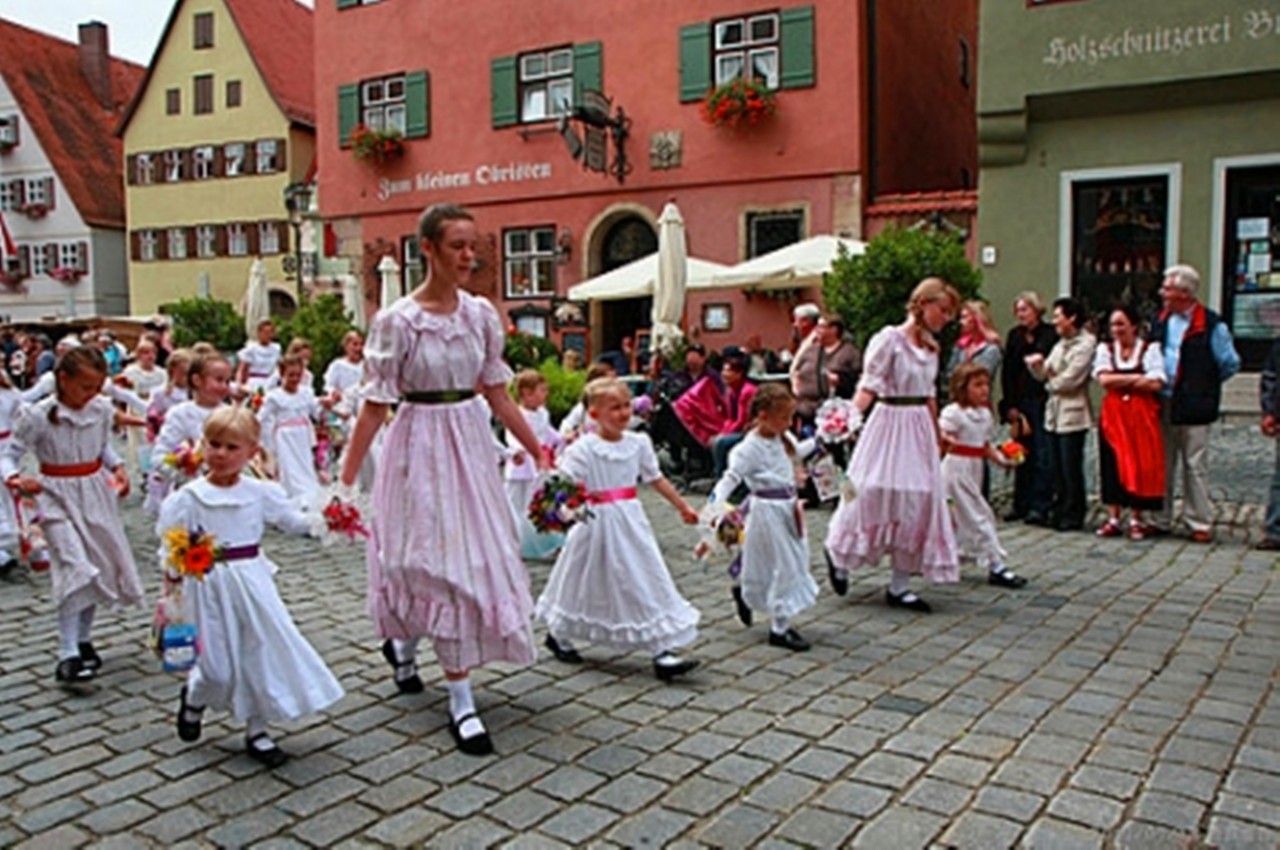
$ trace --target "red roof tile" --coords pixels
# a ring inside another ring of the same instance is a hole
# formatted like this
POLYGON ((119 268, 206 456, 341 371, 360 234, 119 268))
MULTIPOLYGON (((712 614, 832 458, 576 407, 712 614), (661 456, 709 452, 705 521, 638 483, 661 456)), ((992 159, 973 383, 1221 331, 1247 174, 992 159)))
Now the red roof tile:
POLYGON ((876 196, 866 210, 867 215, 880 217, 935 212, 973 212, 977 210, 978 194, 976 189, 903 193, 899 194, 885 194, 876 196))
POLYGON ((280 109, 291 121, 310 127, 315 125, 313 69, 313 11, 293 0, 224 0, 260 72, 280 109))
POLYGON ((122 143, 113 131, 144 74, 143 67, 113 57, 110 61, 114 107, 109 110, 102 108, 81 71, 79 45, 0 19, 0 72, 18 104, 27 130, 34 134, 83 220, 92 225, 116 228, 125 227, 122 143))

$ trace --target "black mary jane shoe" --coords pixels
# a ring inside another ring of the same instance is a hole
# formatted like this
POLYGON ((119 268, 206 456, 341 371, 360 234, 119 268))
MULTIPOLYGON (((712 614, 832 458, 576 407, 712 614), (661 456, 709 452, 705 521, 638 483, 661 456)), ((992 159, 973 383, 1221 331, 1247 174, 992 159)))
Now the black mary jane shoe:
POLYGON ((988 582, 990 585, 1014 589, 1019 589, 1025 587, 1028 583, 1026 578, 1006 571, 1000 572, 989 572, 988 577, 988 582))
POLYGON ((931 613, 932 608, 925 600, 909 591, 899 595, 897 595, 886 589, 886 601, 890 608, 901 608, 922 613, 931 613))
POLYGON ((202 732, 202 709, 197 709, 190 706, 187 701, 187 689, 184 685, 180 692, 180 702, 176 725, 178 737, 185 742, 194 742, 200 739, 202 732), (194 716, 194 720, 190 719, 194 716))
POLYGON ((478 714, 471 712, 459 718, 450 717, 449 730, 459 750, 466 754, 474 756, 485 756, 494 753, 492 741, 487 731, 482 727, 482 731, 469 737, 463 737, 461 733, 461 726, 471 719, 480 720, 478 714))
POLYGON ((768 641, 771 646, 780 647, 795 652, 805 652, 811 648, 810 642, 804 638, 793 628, 788 628, 785 633, 780 634, 770 631, 768 641))
POLYGON ((561 645, 552 635, 548 634, 544 643, 546 647, 559 662, 571 664, 579 664, 583 662, 582 656, 574 649, 561 645))
POLYGON ((256 746, 256 742, 269 736, 265 731, 250 738, 246 738, 246 751, 249 757, 268 768, 273 769, 281 766, 288 761, 288 755, 273 742, 269 748, 261 748, 256 746))
POLYGON ((732 597, 735 603, 737 616, 744 626, 751 626, 753 622, 753 614, 752 610, 744 601, 740 585, 734 584, 731 589, 732 597))
POLYGON ((80 657, 71 657, 60 660, 55 669, 55 681, 65 685, 84 685, 94 678, 94 671, 86 667, 80 657))
POLYGON ((847 595, 849 588, 849 582, 847 572, 842 572, 837 569, 829 550, 824 548, 824 554, 828 570, 828 577, 833 591, 839 596, 843 596, 847 595))
POLYGON ((668 653, 664 653, 654 659, 653 666, 655 675, 660 681, 669 682, 690 672, 698 666, 700 662, 696 659, 678 658, 668 653), (675 659, 670 661, 666 661, 662 659, 675 659))
POLYGON ((80 642, 77 647, 80 659, 84 668, 95 673, 102 667, 102 660, 91 642, 80 642))
POLYGON ((400 661, 396 654, 393 642, 388 638, 382 643, 381 651, 383 656, 391 666, 393 670, 396 687, 401 694, 414 694, 423 693, 424 685, 416 670, 416 663, 412 661, 404 662, 400 661), (401 674, 406 670, 411 671, 411 675, 402 678, 401 674))

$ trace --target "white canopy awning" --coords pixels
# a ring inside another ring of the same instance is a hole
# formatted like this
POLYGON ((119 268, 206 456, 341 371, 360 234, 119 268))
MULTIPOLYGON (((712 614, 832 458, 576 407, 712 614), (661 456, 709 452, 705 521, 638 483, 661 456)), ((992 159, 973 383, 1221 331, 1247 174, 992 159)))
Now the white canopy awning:
MULTIPOLYGON (((645 297, 653 295, 658 271, 658 254, 653 253, 606 273, 590 279, 570 288, 566 296, 572 301, 598 301, 645 297)), ((728 266, 688 256, 687 261, 687 289, 693 290, 709 288, 713 275, 728 270, 728 266)))
POLYGON ((865 252, 866 244, 857 240, 841 238, 830 235, 817 235, 741 263, 713 276, 712 288, 739 287, 774 290, 779 289, 796 289, 821 286, 824 274, 830 273, 841 245, 852 255, 859 255, 865 252))

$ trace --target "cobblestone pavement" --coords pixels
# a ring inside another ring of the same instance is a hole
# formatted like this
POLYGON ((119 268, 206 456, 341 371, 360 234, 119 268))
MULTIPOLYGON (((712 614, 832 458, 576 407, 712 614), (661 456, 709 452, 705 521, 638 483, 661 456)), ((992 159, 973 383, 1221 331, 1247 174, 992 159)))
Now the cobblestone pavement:
MULTIPOLYGON (((283 593, 301 627, 339 676, 348 694, 331 712, 287 727, 280 739, 293 761, 272 773, 242 754, 242 729, 222 716, 207 716, 205 740, 190 746, 176 739, 172 718, 179 686, 144 650, 147 612, 100 615, 96 639, 106 665, 91 694, 74 697, 53 686, 54 624, 44 575, 0 588, 0 846, 208 847, 777 846, 1135 848, 1272 847, 1280 843, 1280 702, 1274 697, 1280 620, 1275 558, 1242 545, 1258 532, 1259 508, 1223 503, 1216 544, 1199 547, 1179 538, 1133 543, 1015 525, 1002 529, 1012 565, 1032 580, 1022 592, 991 588, 970 568, 959 585, 919 589, 936 605, 931 617, 887 609, 881 600, 887 571, 857 575, 849 598, 830 594, 817 553, 829 512, 810 511, 820 602, 795 623, 815 647, 800 655, 767 646, 765 626, 745 630, 735 619, 722 569, 689 562, 693 533, 676 523, 670 508, 647 492, 645 500, 678 583, 703 614, 699 670, 680 683, 659 684, 644 657, 586 649, 587 664, 573 668, 543 656, 531 669, 491 668, 477 674, 477 698, 501 754, 480 760, 455 753, 445 723, 446 696, 438 679, 419 697, 397 697, 364 611, 362 558, 352 549, 320 549, 305 539, 270 538, 283 593)), ((134 496, 126 510, 131 539, 154 591, 153 543, 134 496)), ((1240 463, 1270 471, 1273 447, 1263 445, 1240 463)), ((532 584, 540 589, 550 568, 536 564, 532 584)))

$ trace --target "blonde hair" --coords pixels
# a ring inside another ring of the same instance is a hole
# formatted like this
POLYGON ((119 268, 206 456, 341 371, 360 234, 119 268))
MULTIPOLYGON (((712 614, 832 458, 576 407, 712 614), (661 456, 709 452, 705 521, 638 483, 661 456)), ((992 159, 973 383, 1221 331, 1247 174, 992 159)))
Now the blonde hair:
POLYGON ((1033 309, 1036 314, 1042 318, 1046 310, 1046 306, 1042 298, 1038 292, 1030 290, 1019 292, 1012 303, 1015 313, 1018 302, 1025 302, 1033 309))
POLYGON ((594 407, 606 396, 616 395, 629 401, 632 393, 626 383, 615 377, 605 377, 596 379, 588 382, 584 390, 584 398, 588 407, 594 407))
POLYGON ((190 349, 193 357, 198 357, 210 355, 221 355, 218 349, 211 343, 204 341, 200 341, 193 344, 190 349))
POLYGON ((204 440, 232 438, 256 447, 260 439, 261 429, 257 417, 249 408, 239 405, 228 405, 217 408, 206 420, 203 430, 204 440))
POLYGON ((1001 343, 999 334, 995 327, 988 304, 983 301, 975 299, 963 302, 962 308, 969 311, 976 318, 982 337, 1000 347, 1001 343))
POLYGON ((908 312, 913 321, 915 340, 918 344, 935 352, 939 351, 939 346, 931 331, 923 324, 923 312, 926 304, 946 299, 950 302, 951 310, 954 315, 961 301, 958 291, 944 279, 937 277, 929 277, 920 281, 912 291, 908 304, 908 312))
POLYGON ((517 373, 514 378, 513 383, 514 388, 517 394, 521 394, 535 390, 539 387, 547 384, 547 379, 540 373, 535 370, 526 368, 517 373))
POLYGON ((363 334, 358 330, 353 329, 346 332, 342 338, 342 346, 344 347, 354 340, 359 340, 363 342, 365 338, 363 334))
MULTIPOLYGON (((314 353, 314 347, 310 341, 301 337, 295 337, 290 342, 285 352, 287 356, 296 356, 301 357, 301 352, 305 349, 314 353)), ((304 365, 309 358, 303 358, 304 365)))

